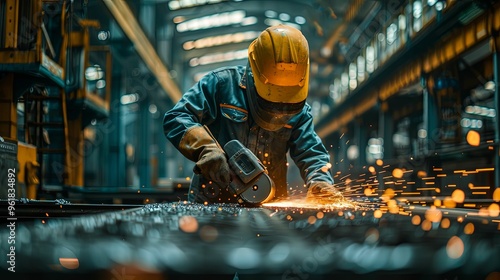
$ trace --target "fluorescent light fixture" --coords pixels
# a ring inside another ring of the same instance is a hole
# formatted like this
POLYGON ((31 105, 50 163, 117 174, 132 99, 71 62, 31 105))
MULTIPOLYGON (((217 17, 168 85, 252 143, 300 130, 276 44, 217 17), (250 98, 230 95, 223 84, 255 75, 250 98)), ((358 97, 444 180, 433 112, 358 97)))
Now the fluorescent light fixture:
POLYGON ((203 56, 195 58, 193 58, 189 61, 189 65, 192 67, 217 63, 231 61, 235 60, 244 59, 248 57, 248 50, 246 49, 242 49, 244 50, 233 51, 222 53, 216 53, 203 56))
POLYGON ((192 41, 188 41, 183 44, 183 49, 186 50, 199 49, 230 44, 239 43, 254 40, 261 33, 257 31, 249 31, 247 32, 243 32, 228 34, 217 36, 206 37, 202 38, 192 41))
POLYGON ((244 19, 246 14, 244 10, 239 10, 235 11, 215 14, 185 21, 178 24, 176 28, 178 32, 183 32, 199 30, 225 26, 241 23, 244 19))
POLYGON ((269 26, 275 26, 281 24, 288 25, 293 27, 299 30, 301 30, 301 26, 297 24, 289 22, 284 22, 280 20, 276 19, 274 19, 268 18, 264 20, 264 23, 269 26))
POLYGON ((139 101, 140 97, 139 94, 135 93, 131 93, 133 94, 128 94, 121 96, 120 101, 120 102, 122 105, 126 105, 134 103, 139 101))
POLYGON ((189 8, 199 6, 201 5, 212 4, 226 1, 228 0, 170 0, 168 4, 170 10, 177 10, 185 8, 189 8))

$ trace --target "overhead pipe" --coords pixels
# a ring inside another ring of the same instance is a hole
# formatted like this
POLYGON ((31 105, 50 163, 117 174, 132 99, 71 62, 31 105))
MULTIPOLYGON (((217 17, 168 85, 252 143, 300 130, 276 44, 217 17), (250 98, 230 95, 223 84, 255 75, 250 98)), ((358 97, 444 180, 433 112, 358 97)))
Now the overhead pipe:
POLYGON ((125 33, 132 42, 136 50, 156 78, 158 82, 173 102, 176 103, 182 96, 181 92, 177 84, 169 75, 169 71, 160 58, 137 21, 126 2, 122 0, 102 0, 106 5, 114 17, 125 33))
POLYGON ((364 3, 364 0, 356 0, 352 1, 346 12, 346 14, 343 21, 339 27, 335 29, 331 36, 327 40, 323 46, 321 52, 325 57, 329 57, 333 54, 333 50, 336 42, 338 42, 342 36, 348 25, 355 17, 364 3))

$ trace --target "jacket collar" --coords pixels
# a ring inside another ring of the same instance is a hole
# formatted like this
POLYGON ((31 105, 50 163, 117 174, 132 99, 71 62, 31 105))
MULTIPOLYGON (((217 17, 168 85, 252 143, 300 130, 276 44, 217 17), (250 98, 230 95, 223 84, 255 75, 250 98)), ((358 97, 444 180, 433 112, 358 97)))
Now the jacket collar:
POLYGON ((244 72, 240 80, 239 85, 241 88, 246 89, 247 87, 247 81, 249 77, 248 78, 249 73, 247 72, 251 69, 250 68, 247 64, 247 67, 246 67, 244 72))

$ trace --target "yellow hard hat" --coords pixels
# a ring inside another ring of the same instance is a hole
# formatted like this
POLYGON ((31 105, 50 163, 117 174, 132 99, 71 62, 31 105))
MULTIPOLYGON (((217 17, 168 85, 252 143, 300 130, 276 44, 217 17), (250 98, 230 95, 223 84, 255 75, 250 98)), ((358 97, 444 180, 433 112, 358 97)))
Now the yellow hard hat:
POLYGON ((279 25, 270 27, 263 31, 250 45, 248 50, 249 60, 253 75, 256 90, 259 96, 267 101, 279 103, 300 103, 306 100, 308 93, 309 71, 309 49, 307 40, 299 30, 290 26, 281 24, 279 25))

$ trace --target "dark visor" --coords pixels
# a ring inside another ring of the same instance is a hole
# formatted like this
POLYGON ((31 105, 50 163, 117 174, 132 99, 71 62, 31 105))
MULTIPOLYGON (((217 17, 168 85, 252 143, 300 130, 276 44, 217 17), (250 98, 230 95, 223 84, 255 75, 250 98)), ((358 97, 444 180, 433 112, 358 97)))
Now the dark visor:
POLYGON ((302 111, 303 108, 305 104, 305 100, 301 102, 295 103, 288 103, 274 102, 268 101, 264 99, 257 94, 255 94, 257 98, 257 103, 259 108, 265 111, 273 114, 282 115, 294 115, 302 111))

